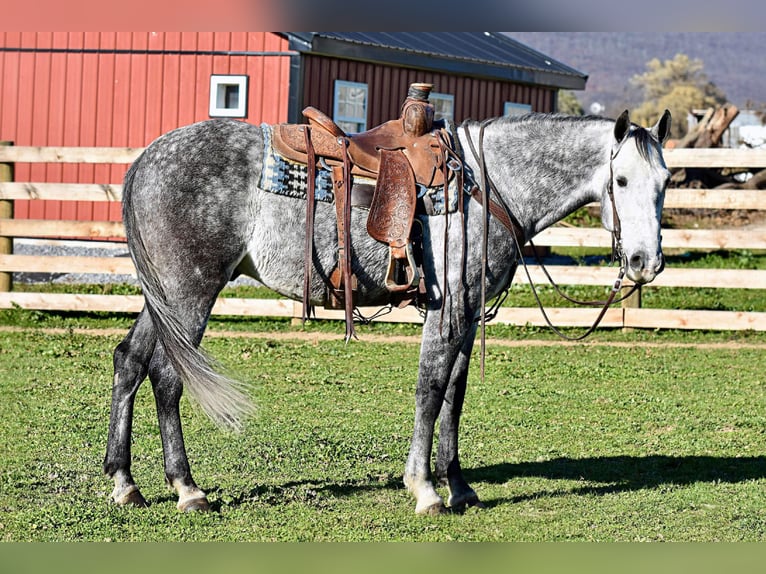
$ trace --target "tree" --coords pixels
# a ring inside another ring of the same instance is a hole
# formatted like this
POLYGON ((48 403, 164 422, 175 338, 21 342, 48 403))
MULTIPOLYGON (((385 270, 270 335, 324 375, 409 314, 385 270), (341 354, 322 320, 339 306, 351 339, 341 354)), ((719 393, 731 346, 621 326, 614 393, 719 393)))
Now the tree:
POLYGON ((581 104, 578 100, 573 92, 569 90, 560 90, 558 93, 558 111, 563 114, 580 116, 583 115, 583 109, 581 104))
POLYGON ((662 62, 658 59, 653 59, 646 64, 647 69, 645 73, 633 76, 629 82, 632 86, 643 91, 644 97, 643 103, 630 113, 634 122, 644 125, 652 125, 665 109, 669 109, 674 119, 672 123, 671 137, 681 138, 687 131, 687 114, 694 109, 713 107, 726 102, 726 95, 705 75, 703 62, 698 59, 690 59, 686 54, 677 54, 673 59, 662 62))

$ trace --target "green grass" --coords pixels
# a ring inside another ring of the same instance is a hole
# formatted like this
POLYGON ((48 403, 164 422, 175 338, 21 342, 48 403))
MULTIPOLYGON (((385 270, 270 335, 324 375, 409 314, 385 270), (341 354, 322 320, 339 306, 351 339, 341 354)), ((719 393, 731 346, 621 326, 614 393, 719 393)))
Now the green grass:
MULTIPOLYGON (((766 480, 763 348, 685 348, 672 343, 741 341, 764 344, 759 334, 599 333, 595 341, 618 340, 666 343, 657 347, 563 346, 510 348, 489 344, 486 381, 471 373, 461 436, 461 457, 467 476, 488 507, 483 510, 470 509, 463 515, 419 518, 401 480, 412 424, 418 344, 342 343, 342 326, 324 322, 322 329, 336 328, 338 341, 323 342, 230 338, 207 339, 206 347, 238 376, 250 381, 258 411, 241 436, 220 432, 184 399, 182 413, 190 458, 198 483, 208 491, 215 513, 183 515, 175 510, 175 497, 163 484, 162 458, 150 385, 139 390, 134 427, 134 475, 152 507, 142 510, 117 508, 108 501, 112 486, 100 470, 105 445, 111 381, 111 352, 120 338, 67 333, 54 335, 37 329, 0 333, 0 539, 7 541, 198 540, 369 540, 666 541, 766 540, 766 517, 762 499, 766 480)), ((535 331, 514 330, 516 338, 539 338, 535 331)), ((250 322, 253 329, 268 331, 268 323, 250 322)), ((298 329, 282 322, 280 330, 298 329)))
MULTIPOLYGON (((241 436, 220 432, 184 399, 182 414, 192 468, 216 510, 212 514, 184 516, 175 511, 175 496, 163 485, 162 457, 150 385, 139 391, 134 428, 133 471, 151 507, 143 511, 117 508, 109 502, 110 481, 100 474, 108 419, 112 350, 133 320, 129 314, 44 312, 18 309, 0 310, 0 325, 26 329, 0 333, 0 541, 197 540, 366 540, 443 541, 452 540, 765 541, 766 521, 762 495, 766 480, 763 349, 766 333, 621 330, 600 329, 587 340, 597 346, 503 347, 500 340, 558 340, 547 328, 490 325, 486 380, 472 371, 461 435, 461 457, 468 478, 489 508, 435 518, 414 516, 414 503, 400 483, 412 425, 418 343, 380 345, 364 340, 367 335, 420 335, 420 326, 379 323, 359 327, 360 343, 342 344, 343 324, 324 320, 297 327, 286 319, 214 317, 209 329, 262 333, 262 339, 208 338, 205 346, 238 376, 250 382, 259 411, 241 436), (267 337, 269 333, 331 333, 331 342, 280 341, 267 337), (92 337, 73 330, 115 328, 121 335, 92 337), (53 334, 40 328, 61 328, 65 334, 53 334), (628 347, 608 346, 610 342, 636 343, 628 347), (742 344, 731 348, 708 346, 721 343, 742 344)), ((766 311, 763 291, 742 289, 643 288, 644 307, 766 311)), ((766 269, 766 253, 744 251, 669 255, 669 265, 710 268, 766 269)), ((132 285, 50 285, 14 286, 29 291, 138 294, 132 285)), ((513 287, 506 305, 535 306, 527 285, 513 287)), ((275 297, 263 288, 226 288, 223 297, 275 297)), ((607 287, 566 287, 567 293, 580 298, 602 298, 607 287)), ((540 291, 545 305, 565 304, 548 287, 540 291)), ((593 251, 559 250, 581 264, 593 251)))

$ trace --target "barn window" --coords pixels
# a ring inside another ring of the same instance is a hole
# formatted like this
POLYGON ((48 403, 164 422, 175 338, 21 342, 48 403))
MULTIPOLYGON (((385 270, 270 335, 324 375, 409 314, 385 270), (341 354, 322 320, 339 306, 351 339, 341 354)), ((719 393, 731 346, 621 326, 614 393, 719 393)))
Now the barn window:
POLYGON ((359 133, 366 130, 367 121, 368 87, 366 83, 361 83, 336 80, 334 87, 334 114, 333 119, 337 125, 347 133, 359 133))
POLYGON ((531 105, 527 104, 523 104, 511 102, 505 102, 504 107, 504 116, 518 116, 526 114, 532 111, 531 105))
POLYGON ((248 76, 244 75, 211 75, 210 90, 210 100, 209 113, 210 117, 228 117, 245 118, 247 114, 247 98, 248 76))
POLYGON ((432 92, 429 96, 430 101, 434 107, 434 119, 438 120, 443 119, 454 120, 454 95, 443 93, 432 92))

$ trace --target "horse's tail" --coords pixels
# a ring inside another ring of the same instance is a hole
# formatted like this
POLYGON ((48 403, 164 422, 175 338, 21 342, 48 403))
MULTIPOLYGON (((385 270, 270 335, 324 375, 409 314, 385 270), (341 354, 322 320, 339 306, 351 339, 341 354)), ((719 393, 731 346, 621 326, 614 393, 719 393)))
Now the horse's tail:
POLYGON ((159 274, 148 253, 141 234, 141 226, 136 218, 132 198, 135 173, 141 157, 130 168, 125 175, 123 197, 123 220, 128 238, 131 254, 143 292, 146 307, 161 343, 171 363, 194 399, 211 420, 220 426, 239 431, 248 415, 252 413, 253 407, 243 383, 221 374, 221 367, 191 340, 188 329, 183 326, 167 301, 159 274))

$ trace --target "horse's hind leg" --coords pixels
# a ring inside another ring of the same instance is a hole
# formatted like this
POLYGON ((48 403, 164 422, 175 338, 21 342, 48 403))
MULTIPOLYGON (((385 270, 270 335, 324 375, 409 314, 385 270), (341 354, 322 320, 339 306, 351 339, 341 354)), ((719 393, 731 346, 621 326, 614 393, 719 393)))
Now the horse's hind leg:
POLYGON ((149 375, 154 391, 159 425, 163 448, 164 464, 167 483, 177 491, 179 497, 177 507, 180 511, 209 510, 209 505, 205 494, 196 484, 193 479, 185 448, 179 409, 183 386, 180 378, 170 363, 162 345, 157 345, 149 370, 149 375))
MULTIPOLYGON (((180 401, 183 390, 183 381, 171 362, 164 345, 158 342, 149 365, 149 378, 153 387, 162 442, 166 481, 179 495, 177 506, 180 511, 208 510, 209 506, 205 493, 198 487, 193 479, 185 447, 180 415, 180 401)), ((222 272, 219 277, 200 283, 190 280, 179 280, 174 285, 172 295, 168 297, 168 312, 172 313, 177 321, 177 328, 181 329, 185 338, 196 347, 200 344, 213 306, 219 292, 226 283, 226 275, 222 272)))
POLYGON ((439 437, 435 470, 436 478, 442 483, 448 486, 450 494, 447 503, 449 507, 457 509, 463 508, 467 505, 483 507, 476 493, 464 479, 458 456, 458 434, 460 417, 466 392, 468 369, 475 336, 476 325, 474 324, 465 341, 451 372, 450 379, 440 414, 439 437))
POLYGON ((115 349, 113 358, 114 366, 114 374, 107 450, 103 466, 104 472, 114 480, 115 486, 111 496, 118 505, 148 506, 134 482, 131 472, 131 438, 133 409, 136 392, 146 376, 152 354, 156 344, 156 334, 147 311, 143 309, 125 338, 115 349))

